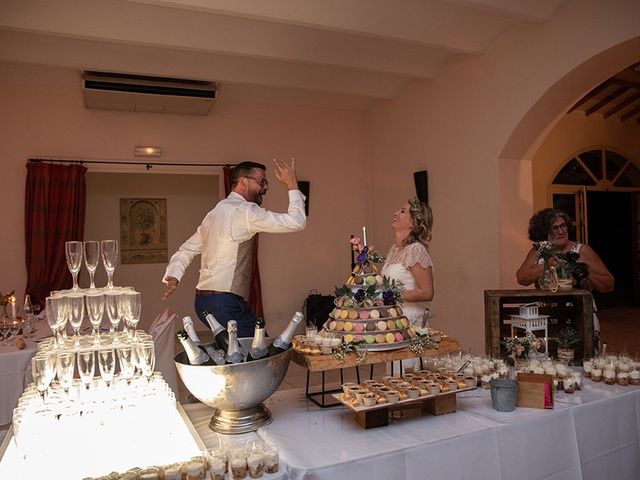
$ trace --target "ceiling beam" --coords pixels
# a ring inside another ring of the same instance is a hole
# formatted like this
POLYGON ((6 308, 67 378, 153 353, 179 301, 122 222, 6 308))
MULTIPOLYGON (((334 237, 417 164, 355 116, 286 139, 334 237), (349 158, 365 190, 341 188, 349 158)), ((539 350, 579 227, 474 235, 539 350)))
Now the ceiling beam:
POLYGON ((618 104, 614 107, 604 113, 603 118, 608 118, 616 113, 630 105, 639 99, 640 99, 640 92, 637 92, 618 104))

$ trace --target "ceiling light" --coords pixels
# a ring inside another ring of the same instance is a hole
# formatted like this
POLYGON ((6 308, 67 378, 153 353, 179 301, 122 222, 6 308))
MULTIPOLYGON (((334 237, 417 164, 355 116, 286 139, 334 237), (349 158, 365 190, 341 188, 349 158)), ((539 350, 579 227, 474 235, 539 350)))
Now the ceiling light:
POLYGON ((161 148, 154 146, 134 146, 134 156, 151 157, 161 157, 161 148))

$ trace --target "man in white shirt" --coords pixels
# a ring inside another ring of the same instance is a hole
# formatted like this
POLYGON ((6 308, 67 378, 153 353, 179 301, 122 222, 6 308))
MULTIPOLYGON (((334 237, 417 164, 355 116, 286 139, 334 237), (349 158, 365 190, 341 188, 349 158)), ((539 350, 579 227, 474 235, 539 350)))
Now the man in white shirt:
POLYGON ((288 188, 289 204, 287 213, 275 213, 261 207, 262 199, 269 189, 265 165, 253 162, 242 162, 235 167, 231 174, 232 191, 226 199, 220 201, 206 216, 194 234, 185 242, 171 258, 163 280, 168 286, 162 298, 167 299, 175 290, 186 269, 196 255, 201 254, 201 266, 199 280, 196 288, 195 309, 199 318, 207 325, 203 311, 209 311, 224 326, 230 319, 237 320, 239 337, 253 337, 256 317, 247 304, 249 292, 255 234, 260 232, 281 233, 301 231, 306 225, 304 195, 298 190, 294 159, 289 163, 274 159, 276 178, 288 188))

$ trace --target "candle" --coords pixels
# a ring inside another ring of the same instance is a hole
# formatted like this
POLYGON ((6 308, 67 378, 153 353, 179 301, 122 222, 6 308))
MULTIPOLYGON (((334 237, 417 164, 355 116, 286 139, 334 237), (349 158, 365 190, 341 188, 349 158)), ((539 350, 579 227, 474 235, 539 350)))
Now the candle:
POLYGON ((11 318, 14 319, 16 318, 16 297, 12 295, 10 298, 11 308, 11 318))
POLYGON ((365 246, 367 245, 366 228, 367 227, 363 226, 363 245, 365 246))

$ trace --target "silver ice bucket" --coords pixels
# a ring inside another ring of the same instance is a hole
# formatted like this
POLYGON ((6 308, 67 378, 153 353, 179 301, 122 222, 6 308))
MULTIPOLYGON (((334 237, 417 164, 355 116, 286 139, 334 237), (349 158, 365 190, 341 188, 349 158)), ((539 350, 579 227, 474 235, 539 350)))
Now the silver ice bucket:
MULTIPOLYGON (((262 403, 277 389, 285 377, 289 364, 292 350, 290 349, 274 356, 244 363, 215 366, 190 365, 184 351, 175 356, 176 368, 187 389, 200 401, 217 410, 212 417, 209 426, 216 432, 228 434, 238 434, 256 430, 260 427, 271 422, 271 413, 262 403)), ((243 349, 249 350, 252 338, 244 338, 239 340, 243 349)))

